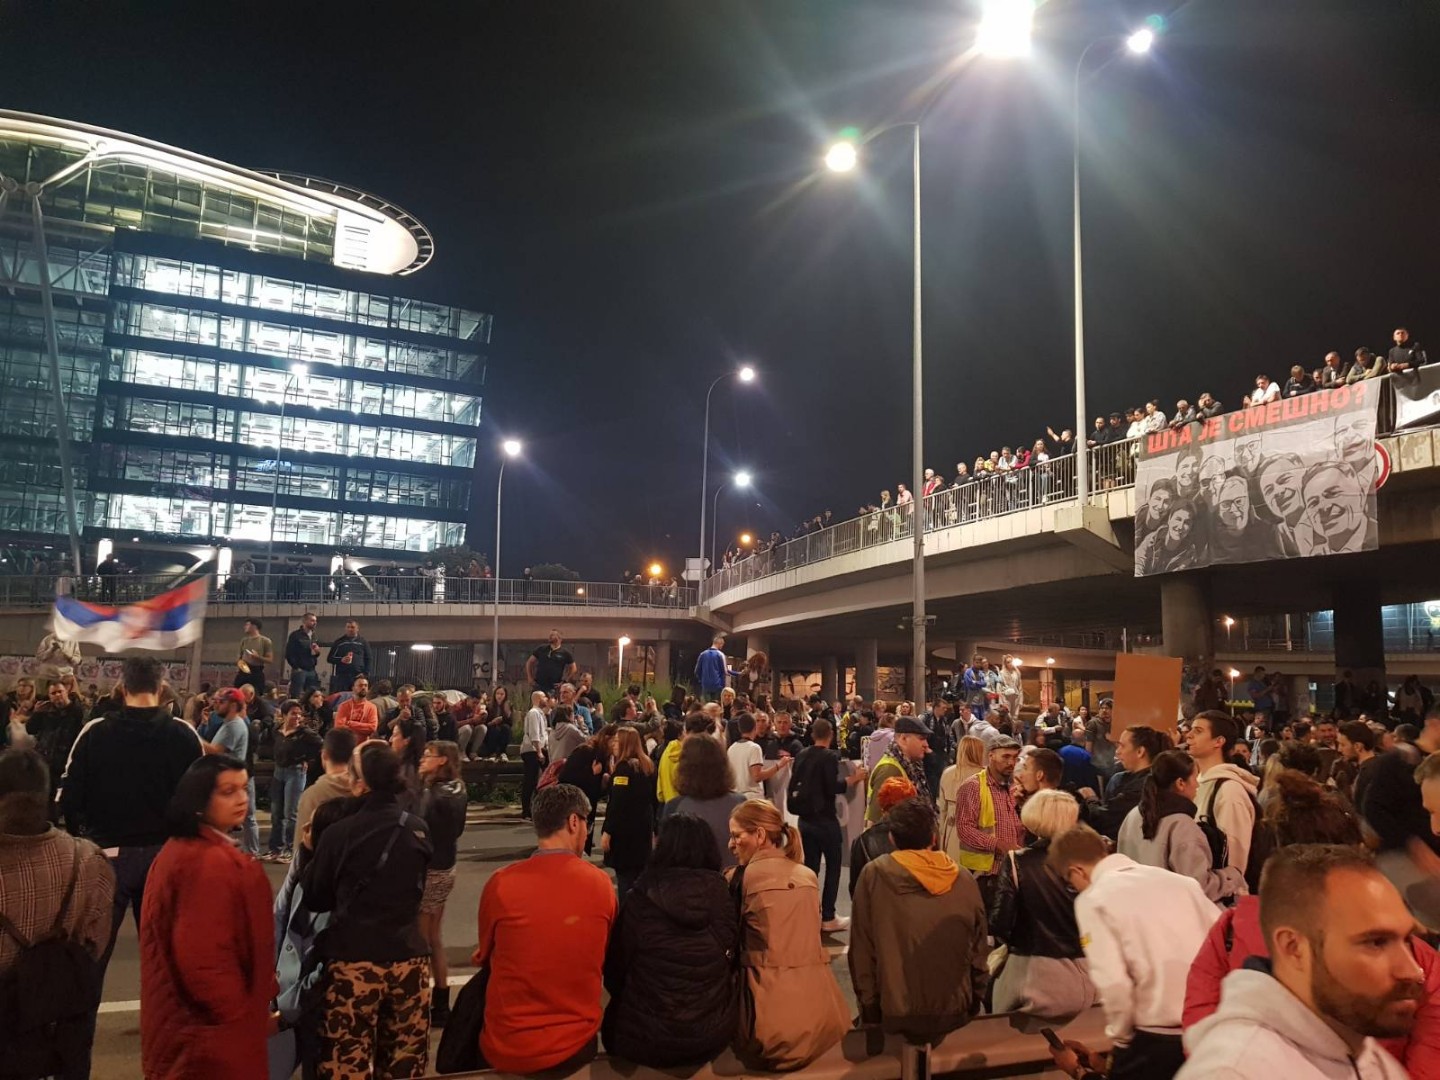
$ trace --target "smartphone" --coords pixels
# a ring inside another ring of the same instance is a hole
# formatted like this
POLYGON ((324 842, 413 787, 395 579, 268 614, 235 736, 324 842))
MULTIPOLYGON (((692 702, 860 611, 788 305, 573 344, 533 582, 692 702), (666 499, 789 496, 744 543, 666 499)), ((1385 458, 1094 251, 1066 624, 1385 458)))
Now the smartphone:
POLYGON ((1066 1049, 1064 1042, 1059 1037, 1050 1027, 1040 1029, 1040 1033, 1045 1037, 1051 1048, 1058 1051, 1066 1049))

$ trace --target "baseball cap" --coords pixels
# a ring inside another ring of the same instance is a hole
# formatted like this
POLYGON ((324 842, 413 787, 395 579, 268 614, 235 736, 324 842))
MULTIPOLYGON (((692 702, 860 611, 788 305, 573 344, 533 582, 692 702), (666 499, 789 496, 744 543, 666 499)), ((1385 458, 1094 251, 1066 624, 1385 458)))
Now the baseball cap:
POLYGON ((896 735, 903 734, 914 734, 928 737, 931 733, 930 728, 917 718, 909 716, 898 717, 895 722, 893 730, 896 735))
POLYGON ((244 705, 246 702, 243 693, 237 688, 230 687, 220 690, 216 696, 216 701, 232 701, 244 705))

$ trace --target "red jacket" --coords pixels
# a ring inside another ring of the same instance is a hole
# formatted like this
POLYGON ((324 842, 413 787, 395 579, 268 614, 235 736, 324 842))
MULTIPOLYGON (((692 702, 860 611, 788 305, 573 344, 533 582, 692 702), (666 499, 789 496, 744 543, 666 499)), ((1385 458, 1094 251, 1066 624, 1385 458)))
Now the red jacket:
MULTIPOLYGON (((1185 1029, 1214 1013, 1219 1005, 1221 980, 1231 971, 1239 969, 1250 956, 1268 958, 1268 945, 1260 928, 1258 896, 1244 896, 1215 923, 1193 962, 1189 972, 1182 1022, 1185 1029), (1227 928, 1233 928, 1232 945, 1227 956, 1224 941, 1227 928)), ((1416 937, 1412 944, 1415 959, 1425 974, 1425 994, 1408 1040, 1380 1040, 1382 1046, 1401 1062, 1415 1080, 1440 1080, 1440 963, 1433 948, 1416 937)))
POLYGON ((202 827, 200 837, 168 840, 153 863, 146 882, 140 925, 142 1067, 146 1080, 268 1080, 267 1031, 271 1000, 275 994, 273 925, 270 888, 262 868, 215 831, 202 827))

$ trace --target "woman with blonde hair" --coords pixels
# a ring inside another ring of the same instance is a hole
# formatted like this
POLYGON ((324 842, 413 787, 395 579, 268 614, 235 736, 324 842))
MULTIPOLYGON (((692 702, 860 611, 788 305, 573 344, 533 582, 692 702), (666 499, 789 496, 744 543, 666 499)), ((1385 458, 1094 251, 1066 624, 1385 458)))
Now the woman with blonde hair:
POLYGON ((654 833, 656 794, 656 772, 654 764, 644 750, 638 731, 627 724, 616 731, 613 741, 611 782, 601 840, 605 866, 615 871, 618 899, 622 903, 650 857, 654 833))
POLYGON ((1046 863, 1049 841, 1077 824, 1080 806, 1070 793, 1056 789, 1045 789, 1028 796, 1021 811, 1021 821, 1033 840, 1027 847, 1002 859, 989 915, 990 932, 997 942, 1008 946, 1008 955, 994 986, 993 1005, 995 1012, 1019 1011, 1053 1026, 1062 1025, 1097 1002, 1097 993, 1090 979, 1074 911, 1074 894, 1046 863))
POLYGON ((804 865, 800 834, 769 801, 748 800, 731 811, 728 846, 740 865, 726 873, 739 900, 742 940, 740 953, 743 978, 739 1022, 733 1048, 747 1068, 781 1071, 801 1070, 837 1043, 851 1026, 848 1007, 833 974, 821 940, 819 884, 816 875, 804 865), (796 1024, 795 1003, 804 1003, 804 1021, 796 1024))
POLYGON ((987 750, 984 741, 977 736, 967 734, 962 737, 957 748, 955 764, 947 767, 941 776, 937 798, 937 813, 939 848, 958 862, 960 849, 955 822, 957 793, 961 784, 986 768, 987 750))

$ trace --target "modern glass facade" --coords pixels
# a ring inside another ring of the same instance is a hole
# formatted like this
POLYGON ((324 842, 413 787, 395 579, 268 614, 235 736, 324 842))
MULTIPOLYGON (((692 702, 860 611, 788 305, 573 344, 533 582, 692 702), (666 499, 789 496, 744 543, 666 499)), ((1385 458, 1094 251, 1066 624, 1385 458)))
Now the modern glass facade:
MULTIPOLYGON (((34 208, 9 182, 49 182, 38 197, 47 251, 60 379, 79 526, 86 541, 122 534, 254 550, 257 545, 356 553, 423 552, 464 541, 480 414, 490 316, 395 295, 385 275, 341 268, 350 210, 319 205, 293 185, 242 172, 234 182, 181 160, 90 162, 82 150, 39 137, 11 114, 0 117, 0 341, 0 539, 31 541, 64 537, 68 528, 34 208)), ((400 211, 398 234, 373 234, 422 240, 368 256, 372 272, 380 255, 393 260, 385 273, 405 273, 424 263, 432 246, 418 224, 400 211)), ((366 195, 362 210, 374 219, 377 200, 366 195)))

